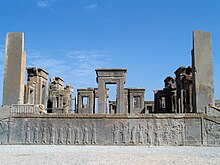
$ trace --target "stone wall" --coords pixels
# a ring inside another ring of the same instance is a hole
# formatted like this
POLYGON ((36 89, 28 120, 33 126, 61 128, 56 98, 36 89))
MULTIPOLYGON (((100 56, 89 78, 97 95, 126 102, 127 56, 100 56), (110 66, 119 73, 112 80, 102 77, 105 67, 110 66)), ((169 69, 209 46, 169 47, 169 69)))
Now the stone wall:
POLYGON ((156 114, 152 115, 132 116, 123 115, 85 114, 18 114, 14 114, 11 117, 0 121, 0 140, 1 144, 49 144, 86 145, 161 145, 178 146, 182 145, 211 146, 219 146, 220 144, 220 119, 218 118, 207 118, 200 114, 188 114, 182 115, 166 114, 160 115, 156 114))

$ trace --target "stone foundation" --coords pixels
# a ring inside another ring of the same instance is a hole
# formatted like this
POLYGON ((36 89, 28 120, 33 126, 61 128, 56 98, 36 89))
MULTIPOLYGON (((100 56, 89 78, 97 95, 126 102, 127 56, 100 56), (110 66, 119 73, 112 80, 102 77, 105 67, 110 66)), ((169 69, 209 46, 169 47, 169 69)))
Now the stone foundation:
POLYGON ((23 144, 34 145, 53 144, 57 145, 61 144, 70 145, 146 145, 167 146, 165 145, 174 146, 220 146, 220 118, 207 117, 201 114, 157 114, 136 116, 101 114, 14 114, 10 117, 0 121, 0 144, 23 144))

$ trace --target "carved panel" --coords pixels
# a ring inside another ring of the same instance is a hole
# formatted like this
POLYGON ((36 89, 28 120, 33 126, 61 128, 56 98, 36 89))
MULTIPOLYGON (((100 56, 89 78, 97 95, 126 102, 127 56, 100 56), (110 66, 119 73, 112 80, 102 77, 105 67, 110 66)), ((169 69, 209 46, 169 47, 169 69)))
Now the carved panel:
POLYGON ((10 126, 8 121, 6 121, 0 120, 0 144, 3 144, 10 143, 10 126))
POLYGON ((215 121, 207 120, 205 120, 205 130, 207 137, 207 145, 210 146, 219 146, 220 144, 220 123, 215 121))
POLYGON ((60 119, 56 118, 50 118, 50 120, 43 118, 14 118, 11 122, 7 121, 0 121, 0 139, 2 144, 47 144, 83 145, 94 145, 98 144, 103 145, 202 145, 206 145, 202 141, 206 140, 208 145, 213 146, 220 145, 220 124, 214 121, 205 120, 203 129, 202 127, 201 118, 187 118, 189 119, 181 118, 160 118, 138 119, 128 119, 124 120, 120 119, 98 119, 94 118, 89 120, 85 119, 81 120, 77 119, 65 118, 60 119))

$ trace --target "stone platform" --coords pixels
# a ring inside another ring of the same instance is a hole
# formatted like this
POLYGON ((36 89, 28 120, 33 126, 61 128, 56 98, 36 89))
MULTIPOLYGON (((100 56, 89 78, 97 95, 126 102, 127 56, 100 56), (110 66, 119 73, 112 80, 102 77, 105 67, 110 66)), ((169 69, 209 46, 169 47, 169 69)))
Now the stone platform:
POLYGON ((177 146, 220 146, 220 117, 208 117, 201 114, 158 114, 130 115, 92 114, 15 114, 10 113, 10 117, 0 120, 0 140, 1 144, 21 144, 48 145, 52 144, 63 145, 61 144, 70 145, 134 145, 177 146))

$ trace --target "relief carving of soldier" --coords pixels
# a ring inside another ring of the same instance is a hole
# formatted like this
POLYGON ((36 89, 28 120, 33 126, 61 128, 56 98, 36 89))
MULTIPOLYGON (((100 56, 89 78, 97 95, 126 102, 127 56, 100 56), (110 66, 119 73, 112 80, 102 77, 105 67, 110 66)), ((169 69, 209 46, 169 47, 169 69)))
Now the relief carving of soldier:
POLYGON ((43 124, 41 128, 42 136, 42 144, 46 144, 47 142, 47 129, 44 123, 43 124))
POLYGON ((55 144, 56 142, 56 130, 53 124, 51 124, 50 131, 50 142, 51 144, 55 144))
POLYGON ((66 144, 71 144, 71 143, 72 135, 71 137, 72 133, 72 130, 69 123, 68 122, 66 129, 66 144))
POLYGON ((95 127, 93 123, 91 129, 90 127, 91 133, 91 144, 96 144, 96 134, 99 132, 97 132, 95 127))
POLYGON ((29 123, 27 123, 25 127, 25 143, 30 144, 31 142, 31 130, 32 130, 29 123))
POLYGON ((33 143, 36 144, 38 143, 39 139, 39 133, 38 124, 36 123, 33 129, 33 134, 34 132, 33 139, 33 143))
POLYGON ((117 127, 114 123, 112 130, 113 144, 117 144, 118 142, 118 138, 119 130, 118 125, 117 127))

